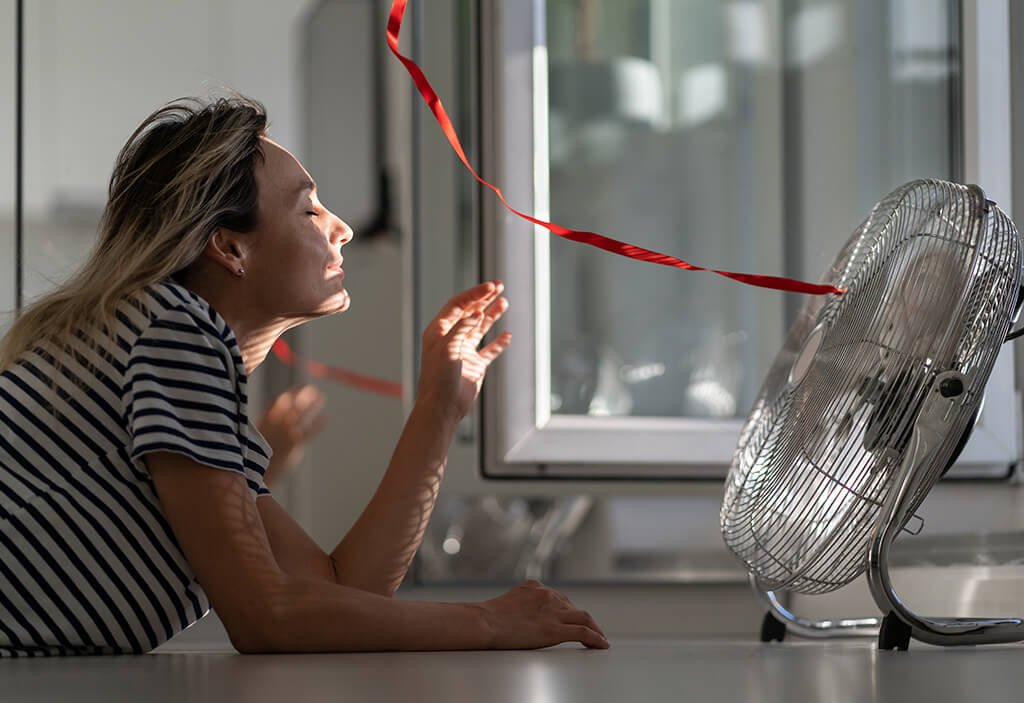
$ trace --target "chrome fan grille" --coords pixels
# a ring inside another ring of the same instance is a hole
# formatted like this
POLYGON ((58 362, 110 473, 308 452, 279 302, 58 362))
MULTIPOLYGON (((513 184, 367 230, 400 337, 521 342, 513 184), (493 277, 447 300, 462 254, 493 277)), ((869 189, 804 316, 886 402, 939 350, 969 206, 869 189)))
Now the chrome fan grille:
POLYGON ((981 189, 933 180, 909 182, 877 203, 821 280, 848 289, 846 295, 810 299, 795 322, 764 383, 741 434, 727 481, 720 526, 727 545, 748 567, 763 588, 823 594, 847 584, 863 572, 871 531, 903 458, 922 399, 937 373, 955 369, 968 378, 955 423, 927 472, 914 504, 915 509, 943 472, 978 405, 998 351, 1008 331, 1020 283, 1021 246, 1013 223, 993 204, 988 208, 981 189))

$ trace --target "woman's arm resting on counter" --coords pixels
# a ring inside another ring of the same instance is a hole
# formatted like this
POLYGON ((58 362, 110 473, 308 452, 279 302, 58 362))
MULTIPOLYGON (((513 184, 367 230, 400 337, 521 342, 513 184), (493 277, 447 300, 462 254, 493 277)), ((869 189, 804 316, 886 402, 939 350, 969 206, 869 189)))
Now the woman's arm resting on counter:
POLYGON ((502 649, 540 648, 574 640, 598 649, 608 646, 590 615, 576 608, 561 594, 536 582, 527 582, 498 597, 481 603, 442 603, 407 601, 334 583, 326 555, 276 503, 257 506, 273 498, 254 498, 242 475, 205 466, 183 455, 158 451, 145 457, 166 517, 185 556, 225 626, 233 645, 242 653, 502 649))

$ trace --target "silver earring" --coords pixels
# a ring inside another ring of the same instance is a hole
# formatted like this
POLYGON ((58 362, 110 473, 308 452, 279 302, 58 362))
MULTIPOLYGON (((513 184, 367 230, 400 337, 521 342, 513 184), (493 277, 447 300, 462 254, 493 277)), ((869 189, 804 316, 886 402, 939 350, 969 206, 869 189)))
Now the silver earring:
POLYGON ((237 269, 237 276, 241 277, 245 275, 245 270, 242 266, 237 269))

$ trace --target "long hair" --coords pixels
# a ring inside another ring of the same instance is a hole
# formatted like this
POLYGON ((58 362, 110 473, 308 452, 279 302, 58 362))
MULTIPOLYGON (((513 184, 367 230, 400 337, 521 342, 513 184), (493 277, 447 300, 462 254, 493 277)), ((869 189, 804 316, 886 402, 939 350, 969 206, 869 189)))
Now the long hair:
MULTIPOLYGON (((199 258, 211 236, 222 226, 239 232, 251 232, 258 222, 258 194, 254 168, 263 158, 259 138, 266 134, 267 118, 263 104, 236 93, 205 102, 197 98, 180 98, 156 110, 135 130, 117 157, 109 185, 108 199, 101 218, 97 242, 83 266, 58 288, 34 301, 14 322, 0 344, 0 372, 9 367, 20 354, 42 345, 59 357, 71 350, 71 339, 83 331, 100 331, 113 340, 118 301, 150 284, 181 274, 199 258)), ((95 350, 100 334, 85 334, 84 339, 95 350)))

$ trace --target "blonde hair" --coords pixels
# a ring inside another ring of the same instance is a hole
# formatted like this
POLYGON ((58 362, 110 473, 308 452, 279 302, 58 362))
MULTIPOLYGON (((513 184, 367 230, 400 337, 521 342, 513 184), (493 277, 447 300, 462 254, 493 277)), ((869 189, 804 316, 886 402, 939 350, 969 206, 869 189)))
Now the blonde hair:
MULTIPOLYGON (((156 110, 136 129, 118 155, 109 184, 108 199, 100 221, 98 239, 85 264, 57 289, 39 298, 23 311, 0 343, 0 372, 9 367, 20 354, 40 345, 53 349, 58 357, 70 350, 72 337, 84 330, 101 330, 114 342, 117 302, 148 285, 180 274, 196 262, 214 232, 222 226, 239 232, 252 232, 258 221, 258 196, 254 168, 263 159, 259 138, 266 134, 267 118, 262 103, 235 93, 206 102, 196 98, 180 98, 156 110)), ((85 341, 95 350, 100 335, 88 334, 85 341)))

